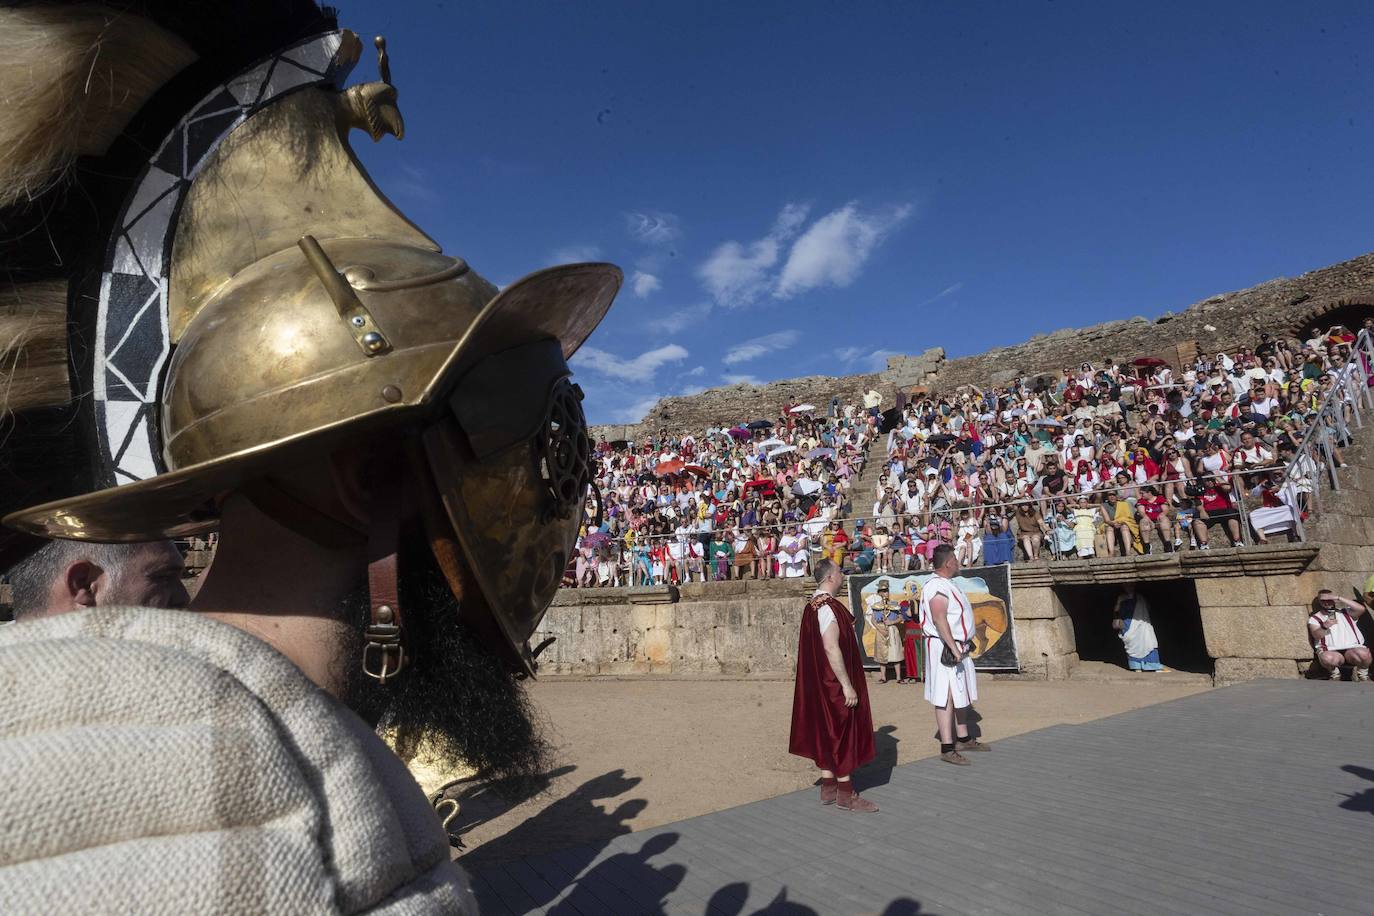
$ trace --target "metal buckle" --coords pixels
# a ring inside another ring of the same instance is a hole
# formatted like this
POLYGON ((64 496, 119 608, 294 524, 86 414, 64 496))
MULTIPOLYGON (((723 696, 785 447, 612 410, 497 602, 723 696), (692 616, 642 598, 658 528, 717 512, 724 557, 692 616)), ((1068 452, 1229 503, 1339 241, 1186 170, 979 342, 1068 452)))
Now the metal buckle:
POLYGON ((367 640, 363 649, 362 665, 365 674, 384 684, 404 668, 407 660, 401 640, 401 628, 393 624, 373 624, 367 627, 364 634, 367 640), (379 663, 380 667, 375 667, 373 663, 379 663))

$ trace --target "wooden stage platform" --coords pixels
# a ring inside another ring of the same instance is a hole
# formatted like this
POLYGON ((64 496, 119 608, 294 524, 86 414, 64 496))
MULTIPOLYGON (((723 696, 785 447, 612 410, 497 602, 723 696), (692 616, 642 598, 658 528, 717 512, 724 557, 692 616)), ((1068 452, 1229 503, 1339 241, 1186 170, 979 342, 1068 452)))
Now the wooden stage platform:
POLYGON ((1263 680, 1217 690, 1077 726, 1057 726, 998 742, 995 720, 982 723, 993 750, 958 768, 933 759, 860 773, 859 785, 882 812, 859 816, 820 806, 814 788, 619 837, 603 843, 474 869, 474 883, 483 913, 638 914, 1001 914, 1223 914, 1374 914, 1374 862, 1369 841, 1374 827, 1374 684, 1263 680))

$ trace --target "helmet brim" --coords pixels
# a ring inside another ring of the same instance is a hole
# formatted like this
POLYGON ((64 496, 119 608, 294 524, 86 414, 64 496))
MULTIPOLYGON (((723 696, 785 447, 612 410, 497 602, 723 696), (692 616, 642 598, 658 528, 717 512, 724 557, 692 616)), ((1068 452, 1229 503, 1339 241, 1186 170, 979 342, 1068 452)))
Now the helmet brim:
POLYGON ((388 428, 423 422, 443 400, 446 393, 485 355, 549 337, 560 342, 565 358, 571 357, 602 320, 624 280, 622 271, 611 263, 588 263, 547 268, 524 277, 493 297, 454 345, 448 360, 414 401, 379 407, 335 423, 137 481, 16 511, 4 517, 4 525, 40 537, 109 542, 132 542, 193 535, 213 530, 217 525, 221 498, 245 483, 388 428))

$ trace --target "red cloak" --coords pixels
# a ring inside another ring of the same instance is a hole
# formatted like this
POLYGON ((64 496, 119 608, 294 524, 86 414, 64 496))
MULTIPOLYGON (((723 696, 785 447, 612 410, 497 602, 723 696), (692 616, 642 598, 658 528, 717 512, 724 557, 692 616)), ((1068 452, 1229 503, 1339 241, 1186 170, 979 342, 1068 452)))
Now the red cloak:
POLYGON ((861 653, 854 630, 852 615, 844 605, 832 596, 818 595, 807 602, 801 620, 789 752, 812 760, 822 769, 843 777, 875 757, 874 734, 861 653), (849 679, 858 697, 858 704, 852 708, 845 706, 842 686, 832 670, 826 656, 818 623, 817 609, 828 604, 835 615, 839 634, 839 647, 849 679))
POLYGON ((907 621, 903 629, 904 635, 904 653, 906 666, 905 671, 907 677, 915 679, 922 677, 920 662, 918 655, 918 644, 922 636, 920 628, 911 621, 907 621))

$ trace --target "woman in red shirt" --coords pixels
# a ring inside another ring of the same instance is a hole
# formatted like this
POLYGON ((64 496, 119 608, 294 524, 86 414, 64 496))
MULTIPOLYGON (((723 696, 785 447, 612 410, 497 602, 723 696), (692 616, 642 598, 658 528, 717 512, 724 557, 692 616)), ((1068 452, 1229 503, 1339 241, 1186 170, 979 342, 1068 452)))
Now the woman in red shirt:
POLYGON ((1228 536, 1231 546, 1236 546, 1240 541, 1239 513, 1232 500, 1229 491, 1229 480, 1202 480, 1203 489, 1199 500, 1197 517, 1194 523, 1194 533, 1200 549, 1205 550, 1209 549, 1207 530, 1211 525, 1220 523, 1228 536))
POLYGON ((1144 484, 1141 489, 1136 505, 1139 518, 1141 537, 1147 553, 1152 552, 1151 535, 1157 528, 1165 552, 1169 553, 1181 546, 1181 540, 1177 535, 1167 498, 1160 494, 1157 487, 1152 484, 1144 484))

